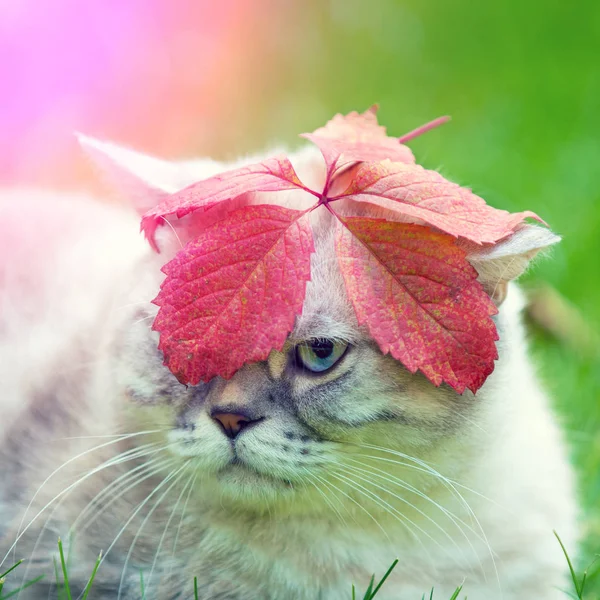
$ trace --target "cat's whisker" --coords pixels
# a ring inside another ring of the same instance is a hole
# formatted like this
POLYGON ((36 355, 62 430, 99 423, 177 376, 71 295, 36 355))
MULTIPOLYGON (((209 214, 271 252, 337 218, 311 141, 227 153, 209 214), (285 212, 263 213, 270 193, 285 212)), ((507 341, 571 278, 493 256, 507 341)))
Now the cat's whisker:
MULTIPOLYGON (((88 504, 72 524, 70 531, 76 532, 80 522, 85 519, 85 524, 81 531, 85 531, 112 505, 132 489, 144 481, 155 475, 168 466, 173 465, 176 459, 160 457, 150 461, 146 461, 141 465, 132 469, 127 471, 98 493, 88 504), (102 499, 108 495, 112 496, 109 502, 98 510, 94 515, 87 519, 88 513, 94 509, 94 505, 99 504, 102 499)), ((162 451, 162 448, 149 454, 153 454, 162 451)))
POLYGON ((150 587, 152 579, 161 549, 165 539, 168 530, 172 520, 175 515, 187 489, 192 486, 195 479, 195 473, 193 468, 189 476, 187 481, 183 487, 173 508, 167 521, 156 550, 147 582, 148 587, 150 587))
POLYGON ((174 479, 164 492, 162 493, 144 518, 137 531, 133 539, 128 552, 126 556, 118 589, 117 600, 121 600, 122 589, 125 578, 127 572, 127 568, 137 542, 147 522, 154 512, 174 487, 185 475, 185 469, 189 466, 189 461, 187 461, 169 477, 169 479, 164 480, 165 483, 172 478, 174 479))
MULTIPOLYGON (((308 481, 309 477, 307 476, 299 481, 299 485, 301 485, 303 489, 304 493, 301 499, 307 498, 311 505, 315 513, 319 511, 313 497, 311 486, 313 489, 315 486, 314 482, 308 481)), ((294 504, 301 501, 295 494, 293 500, 294 504)))
POLYGON ((341 499, 339 499, 337 494, 335 490, 340 491, 337 487, 333 486, 333 489, 332 486, 333 484, 326 479, 326 477, 319 477, 320 480, 326 488, 330 491, 332 495, 335 499, 349 516, 356 525, 358 525, 356 519, 352 513, 344 503, 341 499))
MULTIPOLYGON (((398 464, 418 471, 424 472, 438 479, 461 503, 466 509, 470 517, 480 530, 483 537, 487 544, 487 538, 479 521, 476 515, 467 501, 457 488, 457 486, 483 498, 495 504, 501 508, 502 507, 491 499, 462 484, 443 475, 438 471, 423 461, 406 454, 374 446, 372 448, 398 455, 402 458, 413 461, 418 465, 422 465, 422 468, 418 466, 383 457, 370 456, 364 455, 373 460, 379 460, 383 462, 390 462, 394 464, 398 464)), ((492 551, 490 546, 490 553, 492 551)))
MULTIPOLYGON (((415 486, 398 477, 394 476, 389 473, 370 464, 362 462, 346 455, 345 460, 355 463, 369 470, 371 474, 384 478, 389 478, 389 481, 402 488, 417 495, 427 502, 432 504, 450 518, 455 519, 470 530, 473 534, 477 536, 482 540, 478 533, 474 531, 472 527, 462 519, 437 502, 415 486)), ((355 456, 376 460, 379 458, 368 455, 359 454, 355 456)), ((397 464, 401 466, 409 466, 404 463, 398 462, 397 464)))
POLYGON ((185 247, 184 246, 177 232, 173 226, 164 216, 160 216, 160 217, 165 223, 167 225, 170 227, 181 248, 185 247))
MULTIPOLYGON (((462 556, 465 566, 468 566, 469 562, 461 548, 452 537, 436 520, 405 498, 393 492, 387 488, 377 483, 358 474, 361 472, 368 475, 377 476, 377 475, 366 470, 355 467, 346 466, 340 468, 347 474, 352 475, 365 482, 370 484, 396 499, 402 502, 419 514, 430 523, 445 536, 447 540, 451 543, 462 556)), ((435 538, 425 531, 412 520, 403 515, 408 520, 431 540, 435 542, 435 538)), ((464 533, 460 526, 459 530, 464 533)), ((441 543, 438 547, 442 548, 441 543)))
MULTIPOLYGON (((435 562, 429 551, 419 536, 403 521, 396 515, 384 506, 381 505, 377 494, 372 493, 368 493, 354 486, 354 482, 350 479, 344 477, 346 484, 363 496, 365 496, 381 508, 390 514, 405 527, 412 536, 416 542, 420 545, 428 559, 431 566, 435 568, 435 562)), ((378 521, 374 520, 378 525, 390 543, 393 545, 394 541, 390 539, 385 530, 381 526, 378 521)), ((420 573, 430 581, 432 574, 422 569, 420 573)), ((371 514, 367 510, 367 514, 371 514)), ((360 504, 357 505, 362 508, 360 504)))
POLYGON ((118 434, 102 435, 80 436, 65 437, 61 438, 57 438, 53 441, 74 440, 97 439, 105 439, 124 438, 128 436, 135 435, 150 434, 157 433, 161 433, 164 429, 155 429, 142 432, 126 433, 118 434))
MULTIPOLYGON (((499 582, 499 573, 497 567, 493 550, 486 534, 478 518, 470 505, 458 489, 454 482, 443 475, 438 471, 425 462, 421 460, 401 452, 370 444, 352 444, 357 446, 391 454, 415 463, 421 468, 416 470, 423 470, 439 479, 442 483, 452 494, 456 496, 466 509, 478 528, 482 535, 489 553, 492 563, 497 581, 499 582)), ((370 459, 379 459, 390 462, 398 462, 392 461, 383 457, 375 457, 371 456, 370 459)), ((477 494, 478 493, 463 485, 457 484, 462 488, 477 494)), ((406 464, 416 469, 415 465, 410 465, 406 464)))
MULTIPOLYGON (((417 468, 413 465, 401 463, 410 468, 425 472, 437 478, 460 500, 471 515, 476 519, 476 517, 469 504, 463 496, 456 488, 456 484, 465 489, 474 493, 478 493, 473 490, 452 480, 442 474, 430 465, 420 459, 398 451, 387 448, 369 444, 351 444, 358 446, 394 455, 416 464, 422 468, 417 468)), ((390 460, 381 457, 382 460, 390 460)))
POLYGON ((123 533, 132 521, 158 491, 165 485, 175 476, 181 472, 187 465, 187 461, 173 472, 170 472, 148 495, 136 508, 119 531, 99 562, 100 567, 112 549, 118 541, 123 533))
MULTIPOLYGON (((413 529, 413 527, 419 531, 443 551, 445 551, 441 544, 427 532, 412 520, 379 496, 377 493, 371 491, 353 479, 341 474, 339 470, 336 470, 334 477, 344 480, 360 493, 369 497, 380 507, 398 521, 404 525, 407 529, 421 545, 433 563, 433 560, 419 536, 413 529)), ((369 483, 373 483, 360 477, 358 478, 369 483)), ((376 485, 379 488, 387 492, 386 489, 376 485)))
MULTIPOLYGON (((306 470, 306 479, 315 489, 322 497, 324 501, 339 519, 343 526, 348 526, 344 518, 337 508, 328 497, 323 490, 320 489, 317 482, 317 476, 312 475, 306 470)), ((321 478, 321 483, 324 483, 321 478)))
POLYGON ((425 501, 430 503, 438 509, 450 519, 454 523, 471 547, 471 549, 475 552, 470 540, 464 531, 463 526, 476 536, 480 541, 484 541, 482 536, 478 533, 467 523, 462 519, 450 511, 423 492, 414 486, 372 465, 353 459, 345 456, 345 460, 352 462, 365 467, 364 471, 374 476, 379 477, 420 497, 425 501))
POLYGON ((168 578, 170 579, 173 569, 175 562, 175 555, 179 539, 180 534, 184 519, 187 513, 187 509, 190 498, 200 471, 196 470, 191 484, 188 491, 185 502, 183 506, 179 523, 173 543, 171 555, 170 567, 169 569, 168 578))
POLYGON ((155 315, 148 315, 131 323, 128 327, 132 327, 142 322, 146 321, 150 319, 153 319, 157 316, 155 315))
MULTIPOLYGON (((22 517, 17 530, 16 539, 6 553, 0 563, 0 567, 6 560, 13 550, 16 558, 16 547, 20 539, 40 514, 58 498, 77 485, 82 479, 68 487, 67 489, 62 491, 41 510, 29 523, 23 532, 22 529, 23 525, 28 512, 36 498, 44 487, 50 480, 54 476, 63 469, 77 460, 93 452, 131 438, 146 434, 148 432, 136 432, 138 433, 129 434, 86 450, 80 453, 64 462, 51 473, 46 478, 38 488, 32 497, 22 517)), ((95 468, 86 478, 98 471, 95 468)), ((97 469, 104 468, 105 463, 97 469)))
MULTIPOLYGON (((138 447, 122 453, 117 456, 107 460, 99 466, 105 466, 106 468, 120 464, 123 462, 144 456, 151 453, 146 448, 142 447, 138 447)), ((47 519, 38 536, 36 543, 32 552, 32 556, 35 555, 38 545, 44 532, 47 528, 48 524, 52 519, 56 511, 61 507, 63 502, 68 496, 66 495, 57 502, 47 519)), ((157 444, 148 444, 147 447, 155 446, 157 444)), ((80 479, 84 478, 88 472, 86 472, 80 479)))
MULTIPOLYGON (((424 493, 414 486, 397 477, 395 477, 388 473, 369 464, 348 457, 344 457, 344 462, 337 461, 336 463, 350 470, 355 470, 364 474, 371 475, 387 481, 405 490, 415 494, 426 501, 431 503, 446 514, 453 515, 424 493), (360 464, 362 468, 355 466, 360 464), (348 464, 349 461, 354 464, 348 464)), ((365 458, 372 458, 367 455, 356 455, 365 458)), ((409 502, 417 512, 422 512, 416 507, 415 507, 409 502)), ((406 501, 407 499, 402 499, 406 501)))
MULTIPOLYGON (((155 446, 158 444, 147 444, 145 448, 144 446, 128 450, 106 461, 99 466, 95 468, 93 474, 95 474, 107 468, 147 455, 149 447, 155 446)), ((31 553, 31 557, 35 557, 37 550, 45 532, 55 513, 62 506, 62 502, 68 497, 68 493, 58 501, 53 508, 41 529, 31 553)), ((74 487, 86 479, 89 472, 87 472, 75 481, 73 485, 74 487)), ((29 563, 23 575, 22 584, 26 581, 29 571, 31 562, 29 563)), ((69 529, 68 537, 70 537, 75 527, 75 522, 69 529)))
MULTIPOLYGON (((328 482, 328 484, 339 492, 368 516, 377 526, 382 532, 388 541, 391 541, 387 532, 381 525, 377 519, 364 507, 353 498, 347 493, 331 482, 328 482)), ((329 474, 335 477, 335 474, 331 473, 329 474)))
MULTIPOLYGON (((449 478, 441 474, 425 463, 426 468, 415 465, 395 459, 363 454, 358 454, 357 456, 394 464, 401 466, 427 474, 440 480, 445 487, 464 505, 466 500, 459 495, 458 490, 453 489, 451 486, 455 486, 475 495, 495 505, 499 508, 504 510, 508 510, 496 501, 465 485, 454 479, 449 478)), ((408 455, 402 455, 402 457, 413 458, 408 455)), ((387 451, 394 452, 388 449, 387 451)), ((382 447, 380 450, 384 450, 382 447)), ((413 459, 417 461, 418 459, 413 459)))

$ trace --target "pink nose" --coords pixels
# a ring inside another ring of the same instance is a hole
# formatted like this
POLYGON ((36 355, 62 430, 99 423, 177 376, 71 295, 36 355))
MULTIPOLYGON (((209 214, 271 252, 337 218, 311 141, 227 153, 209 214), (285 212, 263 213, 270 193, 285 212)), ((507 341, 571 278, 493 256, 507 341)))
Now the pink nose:
POLYGON ((246 427, 250 424, 256 422, 245 415, 233 413, 217 413, 212 414, 212 418, 220 424, 224 432, 229 438, 234 439, 242 429, 246 427))

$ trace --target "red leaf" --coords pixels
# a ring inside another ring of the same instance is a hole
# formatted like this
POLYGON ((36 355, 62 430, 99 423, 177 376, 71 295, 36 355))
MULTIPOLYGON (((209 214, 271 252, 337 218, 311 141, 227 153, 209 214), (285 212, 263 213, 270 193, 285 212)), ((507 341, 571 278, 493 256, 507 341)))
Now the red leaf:
POLYGON ((354 200, 373 202, 410 217, 420 219, 426 223, 454 236, 461 236, 477 243, 493 243, 514 232, 515 227, 525 219, 530 217, 542 222, 540 218, 530 211, 512 214, 487 205, 484 200, 469 190, 447 180, 435 171, 427 170, 418 165, 409 165, 384 161, 379 163, 363 163, 358 166, 347 189, 329 201, 345 198, 354 200))
POLYGON ((261 192, 278 191, 296 188, 300 188, 313 193, 304 186, 297 176, 289 159, 283 156, 277 156, 261 162, 225 172, 199 182, 188 187, 170 196, 153 209, 147 212, 142 219, 141 227, 148 239, 155 249, 154 234, 158 225, 164 223, 164 217, 174 215, 179 218, 197 210, 206 210, 220 202, 237 197, 250 192, 261 192))
POLYGON ((389 353, 413 372, 420 370, 436 385, 446 382, 461 394, 466 388, 477 391, 494 368, 497 333, 491 317, 497 310, 476 279, 477 274, 451 236, 460 236, 477 243, 493 243, 511 234, 526 217, 539 218, 531 212, 513 214, 487 206, 480 197, 435 173, 414 164, 412 152, 401 144, 446 120, 442 117, 398 139, 388 137, 384 128, 378 125, 375 106, 362 114, 336 115, 327 125, 306 136, 320 148, 328 170, 322 194, 306 188, 299 180, 289 160, 282 156, 220 174, 172 195, 143 217, 142 228, 153 245, 155 228, 167 217, 181 218, 193 212, 211 209, 228 214, 223 220, 219 214, 179 223, 187 236, 195 238, 164 267, 166 278, 155 301, 160 308, 153 326, 160 334, 160 345, 167 366, 182 382, 194 384, 218 375, 228 378, 245 363, 265 359, 273 348, 281 349, 302 307, 307 282, 310 277, 310 255, 314 248, 306 211, 293 210, 274 205, 247 206, 230 213, 233 203, 245 202, 247 193, 302 189, 320 199, 309 211, 324 206, 333 213, 332 203, 344 199, 375 204, 428 226, 349 216, 337 233, 336 250, 346 286, 360 323, 366 325, 384 353, 389 353))
POLYGON ((181 382, 194 385, 218 375, 228 379, 246 362, 265 360, 273 348, 281 349, 294 324, 295 318, 301 311, 307 282, 310 278, 310 255, 314 250, 311 229, 304 212, 273 205, 256 205, 240 208, 202 233, 199 238, 189 243, 163 268, 166 278, 155 301, 160 309, 152 327, 160 333, 160 347, 165 357, 165 363, 181 382))
POLYGON ((350 217, 342 219, 345 226, 338 225, 336 249, 346 288, 360 324, 365 324, 383 352, 389 353, 414 373, 419 368, 432 383, 439 385, 444 381, 461 394, 467 387, 475 393, 493 370, 497 353, 495 342, 498 338, 495 326, 490 316, 498 311, 477 281, 477 272, 466 260, 464 251, 455 245, 451 237, 423 226, 368 218, 350 217))
POLYGON ((414 156, 409 148, 399 143, 398 138, 387 137, 385 127, 378 125, 376 114, 377 106, 373 106, 362 114, 353 111, 347 115, 337 114, 324 126, 309 134, 301 135, 316 144, 321 151, 326 162, 327 170, 330 175, 351 163, 365 161, 380 161, 386 159, 411 164, 415 162, 414 156))

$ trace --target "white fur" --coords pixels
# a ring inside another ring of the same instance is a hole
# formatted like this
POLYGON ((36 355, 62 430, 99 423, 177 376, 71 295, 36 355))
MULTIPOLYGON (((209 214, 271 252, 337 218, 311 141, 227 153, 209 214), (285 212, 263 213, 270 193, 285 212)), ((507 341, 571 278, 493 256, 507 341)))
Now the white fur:
MULTIPOLYGON (((415 600, 435 585, 435 597, 444 600, 461 582, 470 600, 521 600, 525 598, 562 599, 556 587, 564 584, 565 563, 551 530, 556 529, 569 549, 577 543, 573 478, 558 427, 529 359, 520 315, 524 301, 520 290, 512 283, 498 317, 500 361, 477 397, 434 388, 419 375, 412 376, 373 349, 364 330, 357 326, 333 258, 327 216, 314 221, 318 244, 305 306, 290 341, 322 336, 353 341, 357 349, 340 368, 360 373, 360 384, 337 402, 334 409, 361 420, 384 409, 401 411, 414 425, 389 425, 377 422, 357 430, 331 427, 331 438, 389 448, 389 452, 330 442, 322 444, 324 469, 312 454, 301 471, 281 448, 287 427, 299 427, 287 414, 275 412, 265 425, 242 435, 239 451, 262 476, 234 470, 219 478, 215 475, 230 462, 231 445, 204 409, 227 399, 246 407, 265 385, 259 368, 247 365, 229 381, 215 384, 193 417, 194 436, 177 429, 167 434, 174 455, 194 459, 202 475, 183 516, 185 524, 175 560, 175 582, 164 574, 149 593, 161 599, 181 588, 188 598, 191 578, 198 574, 203 598, 348 599, 352 581, 363 591, 372 573, 381 576, 396 556, 400 563, 378 596, 383 600, 415 600), (342 479, 349 471, 335 473, 335 464, 355 465, 366 460, 383 475, 378 478, 354 471, 354 488, 342 479), (400 477, 406 487, 388 485, 385 478, 400 477), (281 481, 305 482, 290 491, 281 481), (397 452, 415 457, 397 462, 397 452), (364 490, 382 497, 380 506, 364 490)), ((174 410, 150 406, 130 410, 124 394, 129 389, 152 400, 159 385, 148 366, 157 359, 147 350, 151 320, 133 322, 136 305, 155 313, 149 302, 156 293, 161 280, 159 268, 179 247, 170 228, 160 228, 162 255, 153 254, 137 233, 138 219, 131 211, 102 205, 81 196, 57 195, 21 190, 3 194, 0 203, 1 229, 11 232, 11 247, 4 243, 0 273, 5 275, 0 297, 0 377, 1 383, 0 460, 4 465, 12 456, 2 443, 26 416, 35 392, 59 374, 63 381, 80 382, 78 355, 72 351, 75 341, 90 350, 84 394, 64 399, 78 431, 64 435, 110 435, 124 428, 169 428, 174 410), (125 346, 117 363, 113 360, 115 336, 125 346), (20 261, 7 260, 7 251, 15 252, 20 261)), ((486 280, 515 278, 536 251, 557 240, 544 230, 529 229, 491 250, 472 252, 470 259, 486 280), (507 260, 520 263, 515 271, 507 260)), ((88 145, 126 162, 137 183, 146 178, 154 190, 168 192, 215 173, 215 163, 186 163, 183 176, 172 165, 164 169, 133 154, 88 140, 88 145), (151 176, 146 176, 144 164, 151 166, 151 176)), ((26 487, 25 503, 49 473, 92 441, 32 447, 33 456, 11 480, 26 487)), ((105 550, 127 513, 154 488, 142 488, 123 498, 123 506, 105 519, 103 530, 78 547, 82 563, 100 546, 105 550)), ((321 160, 310 150, 294 156, 295 167, 308 184, 317 185, 322 178, 321 160)), ((168 515, 161 507, 147 525, 138 545, 149 548, 151 562, 168 515)), ((18 523, 22 515, 8 501, 10 482, 0 489, 0 518, 18 523)), ((78 500, 77 490, 59 522, 67 527, 97 489, 78 500)), ((63 489, 64 482, 51 480, 35 503, 38 508, 63 489)), ((314 381, 297 377, 293 383, 294 394, 310 394, 314 381)), ((278 195, 277 202, 293 205, 307 200, 293 193, 278 195)), ((313 406, 300 403, 296 410, 310 422, 313 406)), ((122 577, 118 567, 106 566, 106 579, 122 577)), ((189 390, 183 390, 178 410, 190 402, 189 390)), ((173 507, 177 493, 165 503, 173 507)), ((137 598, 132 590, 123 597, 137 598)), ((80 575, 91 565, 82 564, 80 575)))

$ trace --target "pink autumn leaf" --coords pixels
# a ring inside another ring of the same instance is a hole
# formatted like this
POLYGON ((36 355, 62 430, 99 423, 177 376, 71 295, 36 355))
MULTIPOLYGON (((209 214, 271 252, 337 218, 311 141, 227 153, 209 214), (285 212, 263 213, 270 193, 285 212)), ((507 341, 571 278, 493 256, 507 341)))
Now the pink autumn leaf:
POLYGON ((160 308, 153 327, 160 332, 160 345, 168 367, 182 382, 194 384, 216 376, 229 377, 246 362, 265 360, 273 348, 281 349, 302 307, 314 244, 306 213, 317 208, 335 213, 335 202, 345 199, 373 204, 423 225, 348 216, 336 235, 336 252, 349 295, 360 323, 366 325, 384 353, 389 353, 413 372, 420 370, 436 385, 446 382, 461 394, 467 388, 475 392, 495 367, 497 333, 491 317, 497 310, 476 280, 477 274, 451 236, 460 236, 476 243, 493 243, 513 233, 526 217, 538 218, 531 212, 512 214, 490 207, 474 193, 414 164, 412 153, 402 143, 447 120, 440 118, 400 138, 390 138, 377 122, 374 108, 362 114, 337 115, 325 127, 305 136, 319 146, 328 169, 321 193, 304 187, 287 158, 278 157, 212 177, 169 197, 145 215, 141 226, 152 244, 157 225, 168 217, 182 218, 194 212, 219 211, 213 218, 183 219, 179 227, 191 240, 164 269, 166 278, 155 301, 160 308), (318 202, 305 212, 272 205, 246 206, 233 212, 231 207, 248 202, 247 193, 301 189, 317 197, 318 202))
POLYGON ((467 261, 464 252, 449 235, 434 232, 425 226, 358 217, 347 217, 339 224, 336 239, 336 251, 348 294, 360 324, 365 324, 383 352, 389 353, 414 373, 419 369, 435 386, 445 382, 461 394, 467 387, 475 393, 493 370, 497 353, 495 342, 498 338, 491 316, 498 311, 477 280, 477 272, 467 261))
POLYGON ((488 206, 484 200, 469 190, 447 180, 435 171, 427 170, 420 166, 387 161, 363 163, 356 167, 351 180, 345 191, 329 200, 334 201, 343 198, 374 203, 430 225, 454 236, 460 236, 477 243, 494 243, 514 232, 515 228, 526 218, 533 218, 542 222, 538 216, 529 211, 514 214, 488 206))
POLYGON ((200 236, 186 245, 163 269, 166 276, 155 302, 160 308, 152 328, 160 332, 159 348, 163 351, 166 364, 182 383, 194 385, 218 375, 229 379, 244 363, 265 360, 273 348, 281 349, 294 324, 295 318, 301 311, 307 282, 310 278, 310 255, 314 250, 311 229, 306 217, 307 213, 273 205, 256 205, 241 208, 231 213, 223 220, 202 232, 200 236))
POLYGON ((325 126, 318 129, 313 132, 301 135, 316 144, 321 151, 325 160, 327 171, 330 175, 356 162, 367 161, 380 161, 386 159, 411 164, 415 162, 414 156, 409 148, 399 143, 398 138, 388 137, 386 133, 386 128, 378 124, 376 115, 377 107, 373 106, 362 114, 355 112, 344 115, 339 114, 333 117, 325 126))
POLYGON ((297 188, 312 192, 305 187, 299 179, 289 159, 283 156, 268 158, 265 161, 225 172, 199 182, 171 195, 143 216, 141 227, 149 241, 156 249, 154 236, 157 226, 163 223, 165 218, 173 215, 180 218, 194 211, 208 209, 223 201, 232 199, 251 192, 268 192, 279 191, 297 188))

